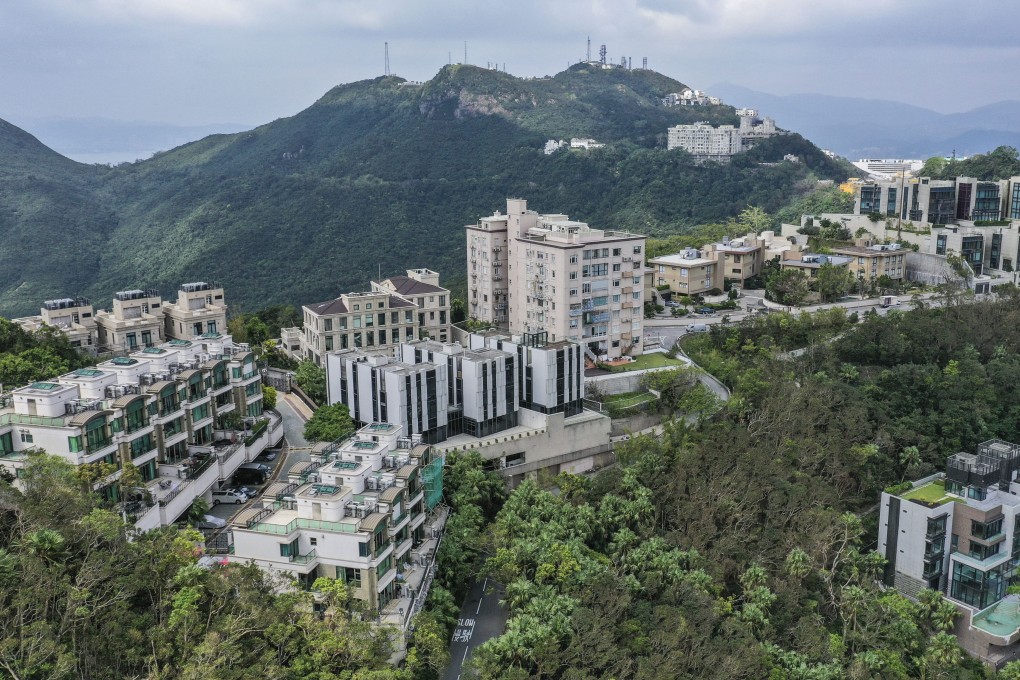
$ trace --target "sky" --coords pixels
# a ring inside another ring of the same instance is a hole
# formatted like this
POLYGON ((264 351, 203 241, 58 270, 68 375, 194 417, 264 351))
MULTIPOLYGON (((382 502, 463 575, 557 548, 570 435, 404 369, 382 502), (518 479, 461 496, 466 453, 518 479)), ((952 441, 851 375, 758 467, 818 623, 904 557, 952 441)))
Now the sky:
POLYGON ((439 0, 3 0, 0 4, 0 119, 99 117, 127 121, 153 121, 180 125, 259 124, 299 112, 335 85, 382 75, 387 41, 392 72, 411 80, 426 80, 448 61, 463 62, 465 40, 470 64, 498 63, 519 77, 552 74, 585 57, 586 41, 590 35, 594 57, 603 43, 613 61, 627 55, 637 67, 646 56, 650 67, 702 90, 723 81, 775 94, 811 92, 902 101, 949 113, 1020 96, 1020 4, 1012 0, 857 0, 850 2, 815 0, 439 0))

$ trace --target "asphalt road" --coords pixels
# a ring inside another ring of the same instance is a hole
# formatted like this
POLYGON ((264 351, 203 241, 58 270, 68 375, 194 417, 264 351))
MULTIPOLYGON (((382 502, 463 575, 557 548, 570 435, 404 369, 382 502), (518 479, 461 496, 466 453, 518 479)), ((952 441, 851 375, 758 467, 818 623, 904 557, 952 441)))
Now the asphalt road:
POLYGON ((482 584, 474 583, 465 599, 453 636, 450 652, 451 662, 442 675, 444 680, 460 680, 463 665, 470 656, 473 650, 486 641, 503 633, 509 614, 498 604, 503 595, 503 586, 494 582, 490 584, 487 579, 482 584))
POLYGON ((283 419, 284 435, 290 448, 305 448, 309 446, 308 442, 304 439, 303 434, 305 419, 303 412, 299 412, 299 407, 293 406, 290 399, 297 399, 288 394, 280 393, 276 407, 283 419))

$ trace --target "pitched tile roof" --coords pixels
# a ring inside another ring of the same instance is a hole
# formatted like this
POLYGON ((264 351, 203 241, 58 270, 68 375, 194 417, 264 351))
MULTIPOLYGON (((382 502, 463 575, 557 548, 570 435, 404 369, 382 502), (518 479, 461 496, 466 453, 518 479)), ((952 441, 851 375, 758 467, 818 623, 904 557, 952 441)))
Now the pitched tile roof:
POLYGON ((426 283, 417 280, 404 275, 397 275, 387 279, 394 288, 396 293, 403 295, 415 295, 435 293, 447 293, 446 289, 426 283))

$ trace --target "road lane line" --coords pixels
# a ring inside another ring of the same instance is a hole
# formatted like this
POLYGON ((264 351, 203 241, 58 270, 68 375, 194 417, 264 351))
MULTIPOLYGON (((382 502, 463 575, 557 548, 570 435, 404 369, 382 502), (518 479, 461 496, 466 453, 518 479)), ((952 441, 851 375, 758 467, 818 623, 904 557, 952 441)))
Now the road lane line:
POLYGON ((469 645, 466 645, 465 651, 463 656, 462 659, 462 664, 466 661, 466 657, 469 651, 469 645))

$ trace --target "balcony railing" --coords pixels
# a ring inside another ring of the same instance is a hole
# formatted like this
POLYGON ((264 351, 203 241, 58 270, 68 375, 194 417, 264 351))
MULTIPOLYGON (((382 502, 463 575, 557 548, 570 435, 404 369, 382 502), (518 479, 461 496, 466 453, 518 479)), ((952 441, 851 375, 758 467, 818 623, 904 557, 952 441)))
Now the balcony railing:
POLYGON ((34 425, 56 427, 63 427, 65 422, 63 417, 52 417, 12 413, 0 415, 0 425, 34 425))
POLYGON ((289 559, 290 562, 298 564, 307 564, 316 558, 316 549, 311 549, 307 554, 303 555, 291 555, 289 559))

